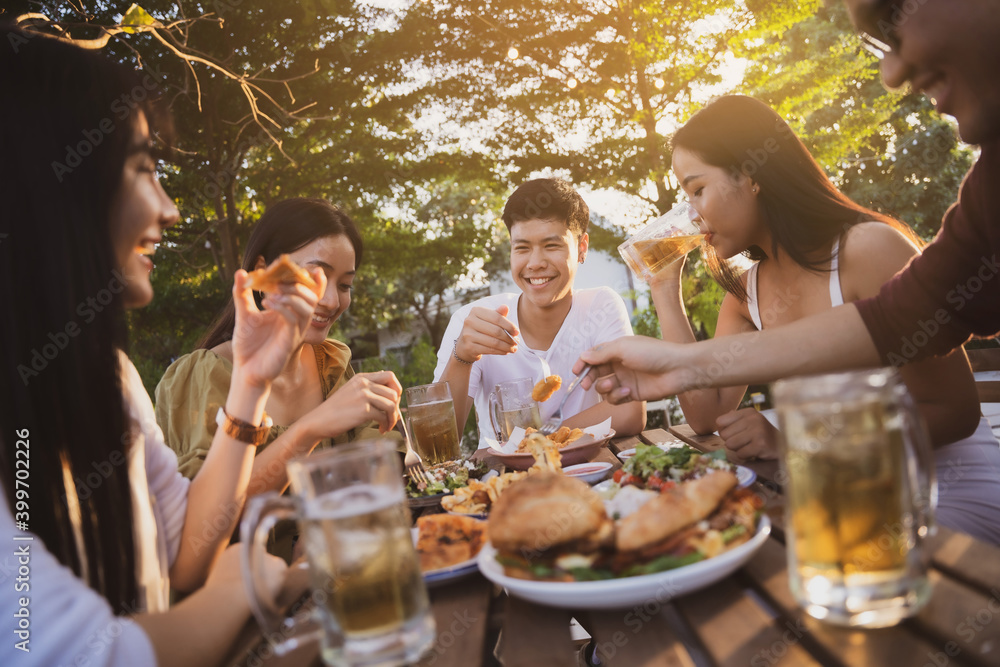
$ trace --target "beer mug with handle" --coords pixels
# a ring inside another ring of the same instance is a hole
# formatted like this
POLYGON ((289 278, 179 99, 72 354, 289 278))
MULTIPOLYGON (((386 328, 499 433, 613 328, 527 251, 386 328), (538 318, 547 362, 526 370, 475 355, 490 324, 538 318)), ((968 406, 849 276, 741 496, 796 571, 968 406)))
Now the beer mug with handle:
POLYGON ((782 437, 789 575, 792 593, 808 614, 841 626, 886 627, 916 613, 930 598, 926 553, 923 543, 932 528, 936 494, 933 457, 926 429, 914 403, 895 369, 882 369, 782 380, 773 386, 782 437))
POLYGON ((292 492, 290 497, 271 492, 250 499, 241 527, 243 577, 254 614, 267 636, 285 640, 272 643, 279 656, 304 642, 306 618, 283 619, 274 599, 269 596, 258 567, 270 531, 279 519, 296 518, 305 544, 311 583, 310 595, 325 664, 334 667, 365 667, 401 665, 417 661, 435 640, 435 626, 411 533, 411 519, 402 482, 402 470, 393 440, 373 440, 351 444, 290 461, 287 466, 292 492))
POLYGON ((509 438, 511 432, 517 427, 525 428, 529 427, 540 428, 542 423, 538 403, 531 397, 534 384, 531 378, 520 378, 498 383, 489 397, 491 424, 499 441, 504 442, 509 438))

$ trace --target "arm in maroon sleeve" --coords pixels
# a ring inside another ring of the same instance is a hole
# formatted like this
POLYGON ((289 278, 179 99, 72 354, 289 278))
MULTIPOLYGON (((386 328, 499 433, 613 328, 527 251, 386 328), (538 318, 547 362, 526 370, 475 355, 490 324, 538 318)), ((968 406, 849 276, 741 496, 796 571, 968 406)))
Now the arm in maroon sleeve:
POLYGON ((936 239, 902 271, 885 284, 878 295, 855 303, 884 363, 897 366, 917 359, 944 354, 962 344, 973 334, 988 336, 1000 330, 1000 165, 1000 141, 984 146, 980 157, 963 182, 958 202, 949 209, 936 239))

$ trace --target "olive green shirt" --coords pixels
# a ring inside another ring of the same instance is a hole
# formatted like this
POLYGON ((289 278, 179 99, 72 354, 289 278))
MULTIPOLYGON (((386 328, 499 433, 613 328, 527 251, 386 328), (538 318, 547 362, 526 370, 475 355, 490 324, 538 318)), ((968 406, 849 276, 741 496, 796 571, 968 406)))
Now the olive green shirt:
MULTIPOLYGON (((232 375, 232 362, 210 350, 199 349, 177 359, 167 370, 156 388, 156 418, 163 432, 166 443, 177 453, 178 468, 184 476, 193 479, 202 467, 217 428, 216 415, 227 399, 232 375)), ((339 341, 327 340, 320 345, 313 346, 324 396, 328 398, 355 375, 350 365, 350 349, 339 341)), ((351 430, 333 439, 324 439, 317 446, 317 450, 356 440, 380 437, 377 427, 372 422, 351 430)), ((275 425, 271 429, 265 444, 259 447, 258 451, 265 448, 287 429, 289 425, 275 425)))

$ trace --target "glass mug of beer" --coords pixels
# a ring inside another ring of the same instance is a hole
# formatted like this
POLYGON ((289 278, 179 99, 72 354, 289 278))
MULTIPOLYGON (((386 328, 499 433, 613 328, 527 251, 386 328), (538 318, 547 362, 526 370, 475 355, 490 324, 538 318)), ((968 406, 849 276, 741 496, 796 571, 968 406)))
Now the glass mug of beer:
POLYGON ((699 246, 705 238, 694 221, 698 216, 697 211, 686 202, 681 202, 664 214, 650 223, 618 247, 619 252, 635 276, 648 282, 653 275, 699 246))
POLYGON ((509 438, 511 432, 517 427, 525 428, 529 427, 540 428, 542 424, 538 404, 532 397, 534 383, 531 378, 520 378, 498 383, 489 397, 490 416, 493 428, 499 441, 506 442, 509 438))
POLYGON ((887 627, 915 614, 931 597, 923 541, 931 531, 936 490, 930 441, 916 406, 894 368, 781 380, 773 387, 782 436, 789 575, 793 595, 809 615, 841 626, 887 627))
MULTIPOLYGON (((331 667, 365 667, 401 665, 417 661, 435 640, 435 626, 411 533, 411 517, 403 489, 401 464, 393 440, 370 440, 336 447, 332 450, 292 460, 287 465, 292 494, 286 497, 272 491, 250 499, 241 526, 243 576, 252 608, 264 632, 273 636, 283 620, 279 609, 263 583, 258 567, 271 529, 278 520, 292 518, 298 522, 309 565, 310 592, 325 664, 331 667)), ((296 616, 293 629, 280 628, 286 639, 273 647, 279 656, 299 646, 306 638, 308 621, 296 616)))
POLYGON ((455 460, 460 457, 459 442, 455 410, 448 382, 440 382, 431 384, 406 388, 408 428, 421 459, 426 463, 438 463, 455 460))

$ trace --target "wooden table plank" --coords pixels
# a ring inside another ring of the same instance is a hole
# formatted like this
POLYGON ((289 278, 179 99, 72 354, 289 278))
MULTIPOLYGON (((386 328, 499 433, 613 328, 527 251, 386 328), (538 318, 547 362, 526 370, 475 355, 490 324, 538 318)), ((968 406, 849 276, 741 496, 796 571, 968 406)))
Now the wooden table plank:
MULTIPOLYGON (((843 665, 847 667, 882 667, 886 665, 923 665, 928 663, 929 657, 943 651, 947 642, 930 636, 915 622, 907 621, 895 627, 871 630, 843 628, 821 622, 807 615, 798 608, 789 588, 787 565, 784 548, 775 540, 768 540, 744 569, 755 590, 780 618, 780 623, 790 622, 800 636, 796 638, 824 664, 843 665)), ((948 657, 948 665, 976 664, 959 658, 948 657)))
POLYGON ((691 665, 688 648, 675 636, 669 617, 670 604, 665 605, 652 598, 647 604, 624 610, 575 612, 576 617, 593 638, 601 664, 610 667, 643 667, 650 666, 678 667, 691 665))
POLYGON ((540 606, 514 597, 507 597, 500 643, 499 653, 502 664, 512 667, 543 665, 547 667, 577 667, 576 650, 570 635, 570 623, 571 615, 568 610, 540 606))
POLYGON ((950 576, 985 591, 992 589, 995 596, 1000 598, 1000 548, 974 539, 970 536, 939 526, 936 534, 927 541, 931 553, 933 565, 950 576))
POLYGON ((934 591, 928 604, 915 618, 908 622, 923 636, 931 637, 937 646, 936 654, 950 662, 958 660, 984 667, 1000 665, 1000 589, 991 594, 972 589, 947 577, 938 571, 933 570, 928 574, 934 591))
POLYGON ((480 575, 476 575, 445 585, 434 586, 429 589, 432 607, 437 627, 437 636, 433 648, 418 664, 422 666, 449 667, 481 667, 484 641, 490 616, 490 605, 494 590, 494 585, 480 575))
POLYGON ((675 603, 682 616, 692 627, 716 664, 724 666, 741 667, 748 665, 766 665, 779 664, 808 666, 820 664, 799 641, 798 629, 789 621, 776 620, 758 597, 748 595, 747 591, 737 578, 729 577, 712 586, 679 599, 675 603))

